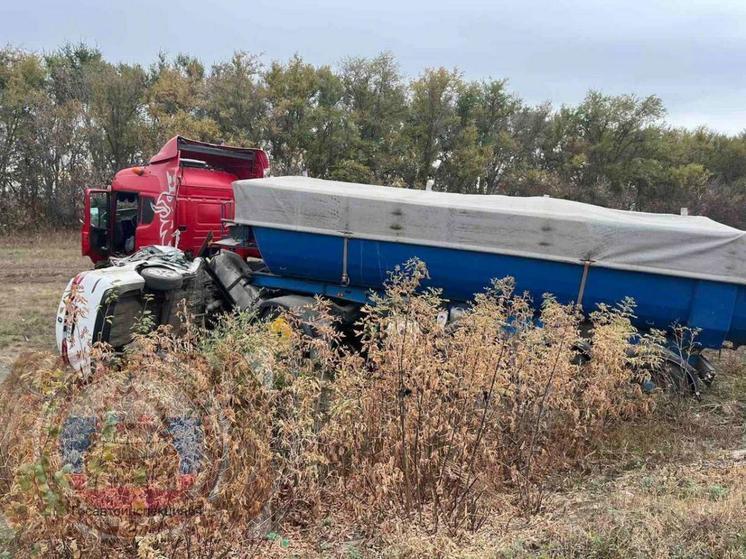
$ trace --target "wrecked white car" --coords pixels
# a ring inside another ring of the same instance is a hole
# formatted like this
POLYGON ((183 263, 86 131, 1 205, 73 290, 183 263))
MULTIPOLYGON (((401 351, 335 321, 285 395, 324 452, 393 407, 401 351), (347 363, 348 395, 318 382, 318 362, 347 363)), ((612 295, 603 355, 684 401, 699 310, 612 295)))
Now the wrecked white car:
POLYGON ((86 370, 90 363, 90 349, 95 342, 105 342, 115 348, 121 348, 131 341, 138 328, 147 330, 159 325, 170 324, 177 328, 180 324, 179 313, 183 310, 196 317, 204 316, 213 285, 205 269, 204 260, 199 257, 190 262, 180 250, 165 246, 152 246, 126 258, 112 259, 111 266, 78 273, 68 284, 61 299, 56 318, 56 338, 58 349, 64 360, 78 370, 86 370), (185 300, 186 309, 179 304, 185 300))

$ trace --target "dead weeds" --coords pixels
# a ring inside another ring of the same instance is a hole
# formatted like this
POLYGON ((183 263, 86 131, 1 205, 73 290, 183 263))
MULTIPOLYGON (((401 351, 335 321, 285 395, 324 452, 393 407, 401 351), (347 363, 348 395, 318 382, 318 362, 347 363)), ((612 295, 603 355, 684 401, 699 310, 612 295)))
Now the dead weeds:
MULTIPOLYGON (((97 356, 98 367, 90 378, 73 373, 48 356, 27 356, 3 386, 2 417, 7 418, 0 458, 3 509, 14 532, 4 543, 16 556, 165 557, 746 557, 746 461, 733 452, 744 448, 745 383, 742 354, 724 351, 718 363, 724 371, 701 401, 643 395, 630 376, 629 342, 636 334, 629 321, 629 305, 594 314, 594 360, 578 365, 573 348, 580 331, 576 311, 546 299, 538 327, 528 300, 512 293, 511 282, 496 283, 452 328, 438 322, 439 294, 415 292, 426 271, 416 263, 395 275, 386 297, 367 310, 361 329, 364 352, 351 354, 341 345, 328 307, 321 302, 309 317, 286 316, 290 328, 270 328, 246 315, 230 315, 211 333, 190 328, 184 337, 174 338, 166 330, 141 338, 123 359, 103 352, 97 356), (60 453, 70 416, 77 420, 94 417, 100 427, 80 461, 60 453), (195 514, 167 518, 160 507, 186 499, 195 514), (155 512, 152 518, 112 519, 112 506, 155 512), (94 521, 80 515, 80 502, 97 504, 106 518, 94 521), (185 440, 197 445, 202 462, 184 461, 185 440), (171 438, 152 428, 153 419, 166 420, 171 438), (171 440, 181 440, 178 456, 165 450, 171 440), (193 434, 189 439, 174 437, 174 425, 193 434)), ((637 351, 638 359, 654 359, 654 354, 637 351)))

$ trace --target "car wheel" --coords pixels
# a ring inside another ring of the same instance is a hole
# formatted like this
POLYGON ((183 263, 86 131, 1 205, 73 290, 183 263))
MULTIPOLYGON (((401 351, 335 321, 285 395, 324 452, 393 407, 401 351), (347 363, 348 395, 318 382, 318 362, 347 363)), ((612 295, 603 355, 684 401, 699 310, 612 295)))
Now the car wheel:
POLYGON ((183 283, 183 277, 180 273, 165 267, 156 266, 152 266, 141 269, 139 273, 144 278, 146 286, 151 289, 157 291, 169 291, 179 289, 183 283))

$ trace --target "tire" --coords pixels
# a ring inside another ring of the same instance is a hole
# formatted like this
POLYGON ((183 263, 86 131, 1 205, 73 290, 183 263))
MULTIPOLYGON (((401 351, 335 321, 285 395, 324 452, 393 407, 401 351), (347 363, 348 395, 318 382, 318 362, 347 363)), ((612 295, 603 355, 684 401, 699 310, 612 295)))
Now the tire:
POLYGON ((211 269, 228 296, 230 303, 241 311, 253 309, 259 297, 259 290, 250 284, 251 269, 242 258, 235 253, 228 251, 223 251, 211 260, 211 269))
POLYGON ((182 287, 184 279, 180 273, 165 267, 159 266, 150 266, 140 270, 140 275, 144 278, 146 286, 151 289, 157 291, 169 291, 178 289, 182 287))
POLYGON ((670 393, 682 395, 688 393, 692 394, 698 401, 701 397, 701 385, 696 370, 687 363, 679 359, 666 358, 659 368, 651 373, 651 381, 663 390, 670 393))

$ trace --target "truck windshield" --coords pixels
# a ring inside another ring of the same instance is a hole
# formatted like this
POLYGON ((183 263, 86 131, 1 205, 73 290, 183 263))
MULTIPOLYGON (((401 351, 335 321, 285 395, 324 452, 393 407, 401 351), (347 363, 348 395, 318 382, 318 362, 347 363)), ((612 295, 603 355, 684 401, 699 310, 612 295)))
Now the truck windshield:
POLYGON ((91 227, 98 229, 108 229, 109 219, 109 197, 107 192, 91 192, 90 199, 90 221, 91 227))

